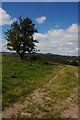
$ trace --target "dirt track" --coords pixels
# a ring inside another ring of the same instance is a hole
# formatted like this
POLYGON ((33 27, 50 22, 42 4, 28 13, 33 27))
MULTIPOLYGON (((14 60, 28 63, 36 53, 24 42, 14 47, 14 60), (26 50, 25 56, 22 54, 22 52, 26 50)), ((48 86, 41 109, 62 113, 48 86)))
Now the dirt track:
MULTIPOLYGON (((25 117, 29 118, 33 115, 27 110, 26 112, 24 111, 26 106, 28 109, 28 106, 33 107, 31 108, 35 109, 36 115, 37 113, 36 117, 38 118, 42 118, 45 114, 44 112, 39 111, 38 107, 35 107, 41 105, 42 107, 43 105, 45 110, 46 111, 50 111, 51 113, 52 109, 53 108, 48 107, 47 105, 44 106, 44 101, 46 100, 47 102, 47 100, 53 102, 49 96, 46 95, 51 91, 46 91, 48 86, 52 85, 52 82, 58 78, 62 73, 63 75, 63 73, 65 69, 65 67, 59 71, 55 77, 50 80, 49 81, 48 83, 43 86, 42 87, 42 88, 37 89, 27 97, 26 98, 23 104, 19 102, 15 103, 12 107, 8 108, 6 108, 5 112, 4 110, 2 114, 3 118, 10 118, 14 117, 16 118, 19 113, 23 116, 27 116, 25 117)), ((62 112, 61 115, 62 118, 66 118, 69 117, 74 118, 78 118, 78 106, 74 104, 74 105, 70 105, 69 109, 62 112)), ((71 98, 75 98, 75 94, 72 95, 74 96, 69 97, 67 101, 66 102, 65 100, 63 104, 67 104, 65 103, 68 102, 68 104, 71 104, 71 101, 69 101, 73 99, 71 98)), ((77 90, 75 87, 74 92, 74 93, 76 92, 77 94, 77 90)))

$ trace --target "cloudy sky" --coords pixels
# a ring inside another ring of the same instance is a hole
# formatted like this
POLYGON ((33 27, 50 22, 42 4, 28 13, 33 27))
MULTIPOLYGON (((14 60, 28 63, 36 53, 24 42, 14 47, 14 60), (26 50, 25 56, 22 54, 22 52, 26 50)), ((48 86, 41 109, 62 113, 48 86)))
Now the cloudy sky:
MULTIPOLYGON (((30 17, 35 24, 35 26, 38 30, 38 33, 34 34, 34 38, 38 40, 39 42, 37 45, 37 46, 41 53, 49 53, 65 55, 78 55, 78 3, 76 2, 58 2, 48 3, 50 2, 41 3, 37 2, 39 3, 30 2, 32 3, 26 2, 27 3, 13 2, 14 3, 6 2, 8 3, 3 2, 2 4, 2 8, 0 8, 0 27, 2 27, 2 36, 0 33, 0 39, 1 37, 3 42, 2 45, 2 50, 4 51, 8 51, 5 46, 6 43, 4 35, 4 31, 5 31, 10 28, 10 24, 16 20, 18 20, 18 18, 21 14, 23 17, 23 18, 28 17, 30 17)), ((1 49, 1 45, 0 43, 0 47, 1 49)))

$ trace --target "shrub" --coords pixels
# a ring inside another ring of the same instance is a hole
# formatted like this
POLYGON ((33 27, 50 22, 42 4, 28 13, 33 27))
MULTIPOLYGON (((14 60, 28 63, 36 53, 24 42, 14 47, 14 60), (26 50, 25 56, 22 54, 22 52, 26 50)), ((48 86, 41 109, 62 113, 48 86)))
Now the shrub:
POLYGON ((71 65, 78 66, 79 65, 79 61, 70 60, 69 63, 71 65))

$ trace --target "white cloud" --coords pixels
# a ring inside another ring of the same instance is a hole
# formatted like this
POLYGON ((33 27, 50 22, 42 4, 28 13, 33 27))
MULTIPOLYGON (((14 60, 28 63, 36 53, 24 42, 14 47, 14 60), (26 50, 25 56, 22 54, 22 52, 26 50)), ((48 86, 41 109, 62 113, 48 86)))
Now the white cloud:
POLYGON ((12 19, 10 15, 4 10, 1 8, 0 9, 0 26, 5 25, 9 25, 17 19, 15 18, 12 19))
POLYGON ((40 24, 44 23, 45 19, 46 21, 46 16, 43 16, 36 18, 37 23, 40 24))
POLYGON ((78 25, 76 24, 72 24, 72 25, 68 27, 68 28, 64 30, 65 29, 52 29, 48 30, 47 34, 37 33, 35 33, 34 38, 40 41, 39 42, 38 45, 37 43, 38 49, 40 49, 40 52, 49 53, 63 54, 66 55, 78 55, 78 52, 75 50, 78 49, 78 25))
POLYGON ((17 20, 18 19, 14 18, 10 20, 10 24, 11 24, 17 20))
POLYGON ((1 45, 0 46, 1 50, 0 48, 0 52, 10 52, 7 48, 7 41, 6 40, 2 40, 2 42, 0 42, 1 45))
MULTIPOLYGON (((72 24, 72 25, 68 27, 68 28, 64 30, 65 29, 53 29, 47 30, 49 31, 45 34, 39 33, 35 33, 34 36, 35 39, 39 40, 39 43, 36 43, 37 46, 41 53, 51 53, 55 54, 68 55, 78 55, 78 25, 76 24, 72 24)), ((4 40, 3 45, 3 51, 8 51, 4 46, 6 42, 4 40)))
POLYGON ((9 51, 6 49, 6 41, 3 41, 2 44, 2 51, 7 52, 9 51))

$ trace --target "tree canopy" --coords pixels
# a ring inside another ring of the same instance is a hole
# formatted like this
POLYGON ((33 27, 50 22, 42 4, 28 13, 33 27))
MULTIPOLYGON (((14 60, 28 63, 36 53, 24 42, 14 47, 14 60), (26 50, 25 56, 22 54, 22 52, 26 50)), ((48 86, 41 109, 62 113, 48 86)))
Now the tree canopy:
POLYGON ((19 21, 16 21, 12 23, 10 29, 5 32, 5 37, 7 41, 7 49, 9 49, 11 51, 16 51, 17 53, 17 55, 18 53, 23 60, 24 58, 24 56, 26 52, 32 53, 30 52, 36 52, 37 50, 35 43, 39 42, 36 40, 35 41, 33 36, 35 32, 36 34, 37 30, 35 27, 35 25, 30 18, 26 17, 28 18, 22 19, 21 15, 19 18, 19 21))

